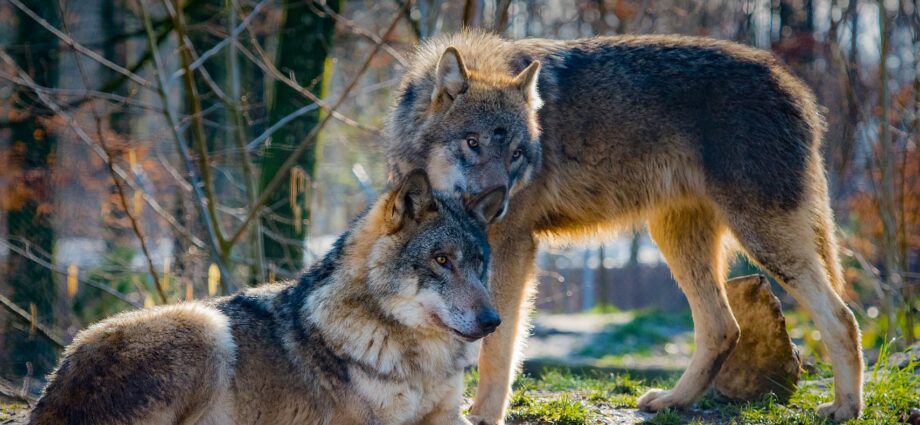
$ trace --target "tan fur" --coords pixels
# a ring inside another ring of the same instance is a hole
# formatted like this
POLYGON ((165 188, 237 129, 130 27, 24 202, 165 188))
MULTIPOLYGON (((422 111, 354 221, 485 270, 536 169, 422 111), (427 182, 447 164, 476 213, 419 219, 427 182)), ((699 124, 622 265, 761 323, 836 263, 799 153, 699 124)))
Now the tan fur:
POLYGON ((511 195, 507 216, 489 229, 494 258, 492 294, 505 324, 484 340, 480 360, 480 381, 471 417, 484 424, 502 423, 513 377, 520 364, 519 348, 527 329, 536 240, 557 244, 602 239, 646 223, 689 301, 695 324, 697 353, 672 391, 652 391, 639 399, 639 408, 654 410, 691 405, 708 386, 737 340, 739 331, 723 291, 727 263, 737 248, 769 272, 812 314, 830 353, 835 373, 835 400, 818 411, 839 421, 858 416, 862 408, 861 357, 858 326, 840 297, 844 287, 820 150, 824 127, 813 94, 769 53, 724 41, 678 36, 628 36, 566 41, 534 39, 511 41, 483 33, 465 32, 428 41, 420 48, 406 76, 389 124, 388 160, 394 177, 418 166, 443 173, 432 181, 441 190, 470 192, 507 178, 511 195), (430 74, 447 47, 457 50, 469 75, 465 91, 435 107, 425 100, 438 83, 430 74), (535 62, 543 64, 537 88, 544 107, 522 98, 514 79, 535 62), (483 163, 463 145, 462 134, 475 134, 493 162, 483 163), (488 135, 498 126, 514 134, 502 147, 495 146, 488 135), (524 166, 510 160, 510 153, 524 145, 531 151, 524 166), (504 167, 505 176, 483 172, 496 163, 504 167), (476 164, 469 173, 458 171, 458 161, 476 164))

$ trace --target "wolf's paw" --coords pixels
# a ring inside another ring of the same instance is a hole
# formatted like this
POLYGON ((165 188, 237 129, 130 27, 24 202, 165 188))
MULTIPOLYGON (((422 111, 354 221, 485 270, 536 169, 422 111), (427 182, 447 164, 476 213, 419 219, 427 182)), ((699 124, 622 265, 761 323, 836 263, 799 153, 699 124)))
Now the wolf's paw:
POLYGON ((825 403, 818 406, 817 411, 818 415, 832 419, 836 421, 840 422, 859 417, 861 410, 860 404, 847 401, 843 402, 836 400, 831 403, 825 403))
POLYGON ((669 408, 675 408, 682 409, 692 404, 693 400, 685 400, 671 391, 658 389, 653 389, 641 396, 637 401, 637 405, 638 409, 648 412, 655 412, 669 408))
POLYGON ((504 420, 500 419, 496 420, 492 420, 484 418, 479 416, 474 415, 470 415, 466 418, 474 425, 504 425, 504 420))

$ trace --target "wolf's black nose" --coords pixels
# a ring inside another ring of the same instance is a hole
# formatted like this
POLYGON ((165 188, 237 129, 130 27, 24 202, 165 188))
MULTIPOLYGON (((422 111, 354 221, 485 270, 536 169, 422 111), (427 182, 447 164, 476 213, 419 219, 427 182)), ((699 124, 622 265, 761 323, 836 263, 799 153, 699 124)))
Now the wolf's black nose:
POLYGON ((499 315, 495 310, 491 308, 487 308, 480 312, 477 318, 480 327, 485 334, 494 332, 501 323, 501 319, 499 315))

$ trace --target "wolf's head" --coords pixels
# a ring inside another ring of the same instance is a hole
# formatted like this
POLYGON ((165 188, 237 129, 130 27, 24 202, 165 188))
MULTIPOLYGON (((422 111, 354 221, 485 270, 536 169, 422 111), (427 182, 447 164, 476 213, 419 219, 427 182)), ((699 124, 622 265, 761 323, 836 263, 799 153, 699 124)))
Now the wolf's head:
MULTIPOLYGON (((387 152, 394 176, 400 176, 413 169, 422 168, 428 172, 434 187, 438 190, 474 196, 494 186, 506 186, 510 192, 505 201, 527 184, 540 165, 541 155, 536 111, 542 103, 536 91, 540 63, 535 60, 515 76, 505 70, 489 72, 469 66, 458 48, 448 47, 442 51, 436 66, 406 76, 396 108, 389 123, 391 141, 387 152)), ((490 53, 476 51, 477 57, 490 53)), ((501 217, 505 209, 504 205, 497 217, 501 217)))
POLYGON ((370 291, 385 315, 406 326, 426 332, 448 332, 471 342, 494 331, 500 323, 499 315, 492 306, 487 286, 490 252, 484 228, 486 223, 494 218, 504 204, 506 189, 501 187, 492 188, 464 203, 455 196, 442 196, 434 191, 425 171, 417 170, 407 174, 371 208, 357 237, 357 244, 364 244, 367 255, 367 280, 370 291))

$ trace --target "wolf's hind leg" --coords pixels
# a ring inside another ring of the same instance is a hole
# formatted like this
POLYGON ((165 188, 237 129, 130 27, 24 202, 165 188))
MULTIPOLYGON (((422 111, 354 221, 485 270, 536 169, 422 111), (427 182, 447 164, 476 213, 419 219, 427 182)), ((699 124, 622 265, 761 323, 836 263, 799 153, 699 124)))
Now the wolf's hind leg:
POLYGON ((729 224, 738 240, 751 259, 773 275, 794 298, 809 312, 819 331, 829 354, 834 372, 835 398, 833 402, 820 406, 817 413, 839 421, 858 417, 862 408, 862 361, 859 329, 854 316, 833 287, 843 288, 843 279, 839 268, 833 224, 826 199, 818 206, 803 206, 796 210, 775 214, 751 214, 741 211, 728 215, 729 224))
POLYGON ((502 323, 495 332, 484 339, 479 358, 479 371, 480 379, 470 417, 475 425, 486 425, 501 424, 508 402, 512 382, 520 364, 520 345, 527 331, 527 319, 531 307, 529 289, 532 285, 536 251, 537 247, 530 230, 520 231, 507 229, 502 221, 490 230, 490 242, 493 248, 492 262, 493 272, 490 279, 490 286, 494 304, 499 311, 502 323))
POLYGON ((653 390, 640 397, 637 404, 641 410, 656 411, 671 407, 682 408, 690 406, 708 387, 720 369, 722 364, 737 342, 739 335, 739 328, 730 309, 724 289, 725 261, 721 239, 724 228, 709 206, 702 203, 693 203, 663 210, 654 215, 649 222, 651 236, 657 243, 678 283, 688 299, 693 317, 696 348, 689 366, 671 391, 653 390))
POLYGON ((235 356, 235 346, 227 318, 213 308, 193 303, 125 313, 92 326, 78 335, 32 413, 31 423, 36 425, 77 424, 174 425, 198 422, 217 395, 228 387, 232 374, 232 366, 235 356))

